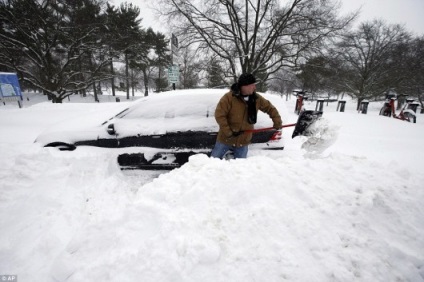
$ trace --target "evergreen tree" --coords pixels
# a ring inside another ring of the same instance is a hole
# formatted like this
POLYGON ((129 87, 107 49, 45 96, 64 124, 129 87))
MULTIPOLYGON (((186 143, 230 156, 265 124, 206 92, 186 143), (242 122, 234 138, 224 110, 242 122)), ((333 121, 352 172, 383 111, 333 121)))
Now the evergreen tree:
POLYGON ((90 58, 95 50, 99 47, 96 33, 99 28, 96 21, 99 11, 95 1, 78 2, 84 4, 69 7, 66 0, 49 1, 11 0, 6 2, 0 1, 0 17, 1 21, 0 34, 0 65, 10 70, 16 71, 21 79, 34 87, 41 90, 54 102, 60 102, 66 97, 76 92, 85 89, 99 78, 104 62, 99 60, 89 68, 81 64, 85 58, 90 58), (91 25, 86 24, 87 17, 82 15, 86 12, 91 16, 91 25))
POLYGON ((223 86, 228 84, 227 83, 224 77, 225 73, 218 60, 214 58, 210 59, 206 70, 207 72, 207 86, 210 88, 223 86))
POLYGON ((164 34, 159 32, 155 33, 151 33, 152 44, 155 55, 155 59, 152 60, 152 64, 158 69, 158 77, 155 79, 157 91, 159 92, 167 88, 168 84, 167 78, 164 71, 171 63, 171 58, 170 51, 168 47, 169 43, 164 34))

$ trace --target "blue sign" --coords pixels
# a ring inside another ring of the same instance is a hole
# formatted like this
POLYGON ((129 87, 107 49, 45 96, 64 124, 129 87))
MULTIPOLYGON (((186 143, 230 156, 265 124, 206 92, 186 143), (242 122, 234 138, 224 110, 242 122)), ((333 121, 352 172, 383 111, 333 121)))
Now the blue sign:
POLYGON ((17 75, 14 73, 8 73, 0 72, 0 96, 4 98, 14 97, 18 97, 22 99, 22 95, 17 75))

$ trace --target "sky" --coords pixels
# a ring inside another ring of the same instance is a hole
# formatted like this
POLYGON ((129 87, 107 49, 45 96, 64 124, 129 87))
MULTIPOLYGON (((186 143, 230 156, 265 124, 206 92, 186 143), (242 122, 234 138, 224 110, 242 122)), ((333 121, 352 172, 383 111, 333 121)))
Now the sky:
MULTIPOLYGON (((383 101, 370 103, 367 115, 356 112, 356 101, 347 99, 345 112, 336 112, 336 103, 325 104, 323 118, 315 124, 312 136, 291 138, 293 127, 283 129, 284 150, 255 150, 250 147, 247 159, 225 160, 210 158, 203 154, 194 155, 183 167, 169 171, 121 171, 116 160, 120 150, 82 146, 71 152, 42 147, 33 140, 53 124, 63 125, 66 120, 83 126, 79 119, 84 117, 84 126, 102 116, 109 118, 130 104, 120 92, 121 102, 117 103, 107 95, 100 95, 101 103, 95 103, 92 95, 85 98, 74 95, 62 104, 52 104, 45 96, 24 94, 23 109, 14 102, 0 103, 0 256, 1 274, 18 275, 18 281, 73 282, 89 281, 198 282, 232 281, 237 282, 270 281, 372 281, 376 282, 397 281, 424 282, 424 198, 422 162, 423 158, 424 114, 418 115, 416 124, 378 115, 383 101)), ((293 113, 296 100, 274 95, 273 103, 279 110, 285 123, 296 122, 297 116, 293 113)), ((306 100, 305 109, 315 109, 316 102, 306 100)), ((198 99, 203 100, 204 89, 198 89, 198 99)), ((187 110, 197 98, 187 100, 187 110)), ((149 95, 174 95, 167 92, 149 95)), ((214 89, 219 93, 225 93, 226 89, 214 89)))
MULTIPOLYGON (((347 13, 361 8, 361 14, 357 22, 361 22, 378 18, 382 19, 391 24, 404 24, 407 30, 414 33, 416 35, 424 35, 424 0, 341 0, 342 4, 341 13, 347 13)), ((154 10, 152 8, 157 1, 152 0, 126 0, 133 3, 141 8, 141 16, 143 19, 142 25, 146 26, 150 26, 155 30, 163 32, 167 32, 164 24, 159 22, 154 14, 154 10)), ((118 0, 114 0, 115 6, 124 1, 118 0)))
POLYGON ((424 0, 351 0, 342 0, 342 11, 345 12, 353 11, 361 8, 361 13, 358 22, 360 22, 380 18, 391 24, 404 24, 407 30, 412 32, 416 35, 424 35, 424 0))

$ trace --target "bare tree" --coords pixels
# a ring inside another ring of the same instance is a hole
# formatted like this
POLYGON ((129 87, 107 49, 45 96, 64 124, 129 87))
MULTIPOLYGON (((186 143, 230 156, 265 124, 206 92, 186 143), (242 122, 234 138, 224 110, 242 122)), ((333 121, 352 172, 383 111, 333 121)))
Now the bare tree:
POLYGON ((180 74, 180 83, 182 88, 184 89, 196 87, 199 83, 200 78, 199 73, 200 71, 201 61, 195 51, 194 51, 189 48, 183 48, 179 50, 181 55, 180 74))
POLYGON ((337 13, 338 2, 317 0, 295 0, 287 1, 288 5, 282 6, 278 0, 214 0, 206 1, 172 0, 162 0, 161 10, 172 22, 174 31, 181 37, 180 44, 187 45, 196 44, 197 48, 210 50, 228 64, 234 79, 239 72, 251 72, 259 75, 266 81, 281 68, 295 66, 300 59, 308 52, 319 46, 325 38, 342 29, 354 19, 355 15, 344 18, 338 18, 337 13))
POLYGON ((286 100, 288 100, 290 95, 291 94, 292 94, 294 90, 299 88, 302 89, 300 80, 298 78, 293 72, 287 69, 280 69, 276 74, 274 79, 270 80, 269 86, 269 90, 279 92, 281 96, 286 95, 286 100))
POLYGON ((418 37, 410 41, 406 41, 399 44, 394 48, 393 55, 393 60, 392 64, 396 66, 396 72, 394 74, 399 82, 396 86, 396 92, 417 98, 423 107, 424 91, 424 37, 418 37))
POLYGON ((393 56, 392 56, 394 47, 401 43, 409 41, 409 35, 401 25, 386 25, 382 20, 373 20, 375 21, 362 23, 356 31, 346 34, 338 46, 336 51, 341 59, 338 61, 340 62, 339 69, 340 79, 343 83, 344 90, 358 99, 358 107, 362 100, 379 96, 386 92, 389 88, 394 87, 397 83, 397 77, 393 76, 394 70, 397 66, 391 63, 393 56))

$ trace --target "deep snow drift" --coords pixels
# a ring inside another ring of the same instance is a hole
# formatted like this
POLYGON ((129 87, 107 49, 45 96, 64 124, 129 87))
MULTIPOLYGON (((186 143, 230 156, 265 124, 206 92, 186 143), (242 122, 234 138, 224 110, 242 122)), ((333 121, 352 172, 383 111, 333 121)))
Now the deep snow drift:
MULTIPOLYGON (((298 137, 290 139, 292 128, 284 129, 285 147, 284 151, 251 151, 247 159, 224 161, 209 158, 204 155, 194 155, 186 165, 170 172, 135 171, 122 173, 117 165, 114 151, 84 146, 71 153, 42 148, 33 143, 38 134, 59 121, 81 116, 92 111, 115 109, 126 105, 115 103, 68 103, 56 105, 45 102, 19 109, 11 106, 0 106, 0 226, 0 274, 16 274, 21 281, 424 281, 424 178, 423 165, 424 115, 419 115, 415 124, 380 116, 378 111, 382 103, 372 103, 367 115, 357 114, 354 103, 349 101, 345 113, 335 112, 335 103, 324 107, 324 119, 317 124, 315 138, 298 137)), ((281 110, 285 123, 295 122, 294 99, 287 101, 283 98, 281 110)), ((314 109, 316 104, 310 103, 305 108, 314 109)))

